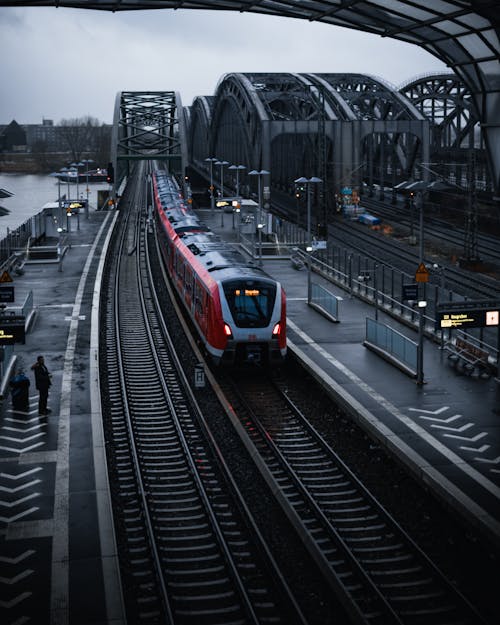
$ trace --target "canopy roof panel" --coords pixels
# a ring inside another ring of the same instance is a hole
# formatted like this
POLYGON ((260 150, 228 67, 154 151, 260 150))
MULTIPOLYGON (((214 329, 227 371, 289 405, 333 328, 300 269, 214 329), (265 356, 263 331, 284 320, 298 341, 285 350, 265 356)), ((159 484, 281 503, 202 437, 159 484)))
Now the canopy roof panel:
POLYGON ((475 91, 485 91, 500 90, 500 75, 499 66, 500 46, 499 41, 500 13, 497 2, 489 0, 430 0, 425 3, 401 0, 259 0, 254 2, 246 0, 79 0, 0 0, 0 6, 57 6, 110 11, 126 11, 152 9, 187 9, 248 12, 288 17, 320 22, 365 31, 419 45, 438 57, 461 74, 465 72, 468 84, 473 79, 475 91), (481 80, 474 75, 479 69, 481 80))
POLYGON ((496 183, 500 191, 500 49, 500 13, 497 0, 429 0, 424 3, 413 0, 189 0, 0 0, 0 6, 22 7, 31 6, 54 6, 113 11, 126 11, 152 9, 184 9, 232 11, 256 13, 308 20, 364 31, 418 45, 444 62, 460 76, 470 91, 486 135, 486 140, 493 164, 496 183))

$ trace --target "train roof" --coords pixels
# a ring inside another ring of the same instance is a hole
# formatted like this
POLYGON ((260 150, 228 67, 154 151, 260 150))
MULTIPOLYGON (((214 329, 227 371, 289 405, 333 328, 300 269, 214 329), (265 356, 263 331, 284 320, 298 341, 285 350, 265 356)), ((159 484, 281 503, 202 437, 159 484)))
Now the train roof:
POLYGON ((267 277, 267 274, 254 262, 249 260, 232 245, 220 239, 221 238, 210 231, 206 233, 199 233, 185 234, 182 241, 195 257, 197 261, 212 275, 217 271, 217 279, 221 279, 235 277, 234 275, 250 277, 267 277))

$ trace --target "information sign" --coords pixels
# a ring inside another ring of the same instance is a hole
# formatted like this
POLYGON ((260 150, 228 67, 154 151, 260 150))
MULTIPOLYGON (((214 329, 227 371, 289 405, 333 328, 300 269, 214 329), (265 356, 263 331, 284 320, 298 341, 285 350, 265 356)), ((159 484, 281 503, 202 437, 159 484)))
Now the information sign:
POLYGON ((403 294, 403 298, 402 296, 403 301, 416 301, 418 298, 418 284, 406 284, 402 286, 403 294))
POLYGON ((452 302, 438 306, 436 319, 439 329, 446 329, 476 327, 500 327, 500 303, 496 302, 478 302, 464 301, 462 302, 452 302))
POLYGON ((201 364, 196 364, 194 369, 195 383, 195 388, 204 388, 205 386, 205 373, 204 366, 201 364))
POLYGON ((15 301, 15 295, 14 286, 1 286, 0 289, 0 303, 11 303, 15 301))
POLYGON ((10 345, 16 343, 25 343, 25 316, 19 315, 13 315, 9 316, 0 316, 0 345, 10 345))
POLYGON ((420 263, 418 267, 416 272, 415 277, 416 282, 428 282, 429 278, 429 272, 427 268, 424 263, 420 263))

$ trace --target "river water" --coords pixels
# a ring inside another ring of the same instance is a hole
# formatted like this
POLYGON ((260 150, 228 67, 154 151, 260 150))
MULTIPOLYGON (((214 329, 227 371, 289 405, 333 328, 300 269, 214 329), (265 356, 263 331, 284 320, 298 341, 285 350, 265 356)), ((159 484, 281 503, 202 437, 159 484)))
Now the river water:
MULTIPOLYGON (((21 225, 33 216, 39 213, 46 203, 58 201, 59 187, 61 196, 66 195, 72 198, 77 198, 76 184, 69 185, 69 193, 67 183, 58 183, 57 179, 48 175, 33 175, 0 173, 0 187, 14 194, 10 198, 0 198, 0 205, 10 211, 7 215, 0 216, 0 240, 6 237, 8 229, 12 231, 21 225)), ((91 210, 97 206, 97 190, 109 188, 106 183, 90 183, 88 187, 89 191, 89 205, 91 210)), ((80 184, 78 189, 80 197, 86 199, 86 184, 80 184)))

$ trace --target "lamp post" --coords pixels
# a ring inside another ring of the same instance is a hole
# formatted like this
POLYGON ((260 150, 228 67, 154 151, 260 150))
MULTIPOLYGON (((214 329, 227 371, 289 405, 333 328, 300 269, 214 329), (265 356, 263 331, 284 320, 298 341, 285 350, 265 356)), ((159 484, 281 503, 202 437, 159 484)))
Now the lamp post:
POLYGON ((262 176, 270 174, 270 172, 266 170, 259 170, 261 171, 252 170, 247 175, 258 176, 258 201, 259 219, 259 223, 263 222, 262 221, 262 203, 261 184, 261 180, 262 176))
POLYGON ((79 200, 79 167, 81 167, 85 165, 81 162, 77 162, 79 163, 71 163, 71 167, 76 169, 76 189, 77 193, 76 194, 77 200, 79 200))
POLYGON ((62 174, 66 175, 67 189, 68 194, 66 199, 68 199, 68 201, 70 196, 69 189, 69 172, 68 168, 64 167, 59 170, 62 174))
POLYGON ((239 189, 239 172, 246 169, 246 167, 242 165, 232 165, 227 169, 231 170, 235 170, 236 172, 236 195, 238 198, 240 194, 239 189))
POLYGON ((260 263, 262 266, 262 229, 264 225, 262 217, 262 208, 261 185, 261 180, 262 176, 267 175, 271 173, 266 170, 262 170, 258 171, 257 170, 253 170, 248 173, 249 176, 258 176, 258 224, 257 224, 259 235, 259 239, 260 263))
POLYGON ((323 182, 322 179, 313 176, 312 178, 301 177, 295 180, 295 184, 305 184, 307 197, 307 244, 306 251, 308 251, 307 268, 308 304, 310 304, 311 298, 311 254, 313 249, 312 245, 311 228, 311 184, 315 184, 323 182))
POLYGON ((216 158, 212 157, 208 157, 204 159, 204 161, 209 163, 210 169, 210 192, 211 214, 213 218, 214 212, 214 195, 213 172, 213 164, 218 161, 217 160, 216 158))
POLYGON ((83 158, 82 163, 86 165, 86 204, 85 215, 87 220, 89 217, 89 186, 88 178, 90 162, 91 163, 94 161, 91 159, 84 159, 83 158))
MULTIPOLYGON (((220 166, 220 184, 221 200, 224 196, 223 171, 224 167, 224 166, 229 165, 229 162, 224 160, 225 161, 221 161, 217 160, 214 164, 220 166)), ((224 225, 224 211, 222 206, 221 208, 221 226, 223 229, 224 225)))
POLYGON ((258 230, 258 234, 259 250, 259 266, 263 266, 262 255, 262 230, 264 226, 264 224, 260 223, 259 222, 257 226, 258 230))
POLYGON ((57 177, 58 191, 58 217, 56 220, 57 223, 62 224, 63 220, 62 215, 62 210, 61 193, 60 189, 61 183, 60 177, 60 172, 55 172, 51 174, 49 174, 53 177, 57 177))

